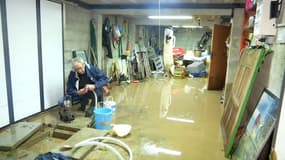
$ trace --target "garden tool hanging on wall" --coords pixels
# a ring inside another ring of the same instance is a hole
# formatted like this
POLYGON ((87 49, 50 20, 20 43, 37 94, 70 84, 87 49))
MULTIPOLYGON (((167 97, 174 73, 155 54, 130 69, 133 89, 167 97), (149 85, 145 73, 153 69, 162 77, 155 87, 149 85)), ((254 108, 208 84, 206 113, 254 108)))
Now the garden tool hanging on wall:
POLYGON ((126 45, 126 49, 125 54, 121 56, 121 57, 123 64, 122 68, 123 68, 122 72, 125 74, 126 78, 126 79, 130 80, 131 78, 130 73, 131 75, 131 68, 128 68, 132 66, 129 65, 130 61, 129 63, 131 52, 131 48, 130 41, 128 40, 126 45))
POLYGON ((119 65, 117 60, 113 60, 111 70, 111 75, 110 82, 114 82, 115 80, 119 85, 119 74, 120 76, 119 69, 119 65))
POLYGON ((115 18, 115 24, 113 24, 112 29, 112 40, 113 48, 117 49, 121 40, 122 26, 120 25, 118 25, 118 19, 116 15, 115 18))
POLYGON ((131 57, 130 59, 131 55, 131 45, 129 33, 129 24, 127 20, 126 19, 123 23, 123 28, 125 32, 123 32, 123 36, 127 38, 126 48, 125 53, 125 57, 123 57, 125 60, 125 66, 124 70, 126 73, 127 79, 130 80, 131 80, 131 57))
POLYGON ((120 59, 118 59, 118 61, 120 69, 119 80, 119 85, 120 83, 120 82, 125 81, 127 81, 128 74, 127 73, 127 55, 123 52, 123 48, 122 39, 120 39, 118 47, 118 57, 120 57, 120 59))
POLYGON ((163 56, 164 64, 166 71, 167 74, 170 70, 170 69, 174 64, 173 53, 173 49, 175 46, 175 38, 174 33, 172 28, 166 28, 164 32, 164 43, 163 56))
POLYGON ((102 29, 102 44, 105 48, 106 47, 108 54, 107 52, 107 57, 109 58, 113 58, 111 46, 110 32, 112 31, 112 27, 110 21, 108 17, 107 16, 104 20, 103 26, 102 29))
POLYGON ((130 56, 131 52, 131 44, 129 40, 127 41, 126 50, 126 56, 130 56))
POLYGON ((113 46, 114 48, 118 48, 120 43, 121 43, 121 34, 122 26, 120 25, 113 25, 112 30, 112 40, 113 46))
POLYGON ((98 67, 98 56, 96 51, 97 49, 96 38, 95 25, 95 21, 96 20, 92 19, 90 21, 90 42, 89 51, 91 64, 94 64, 92 65, 96 64, 98 67))

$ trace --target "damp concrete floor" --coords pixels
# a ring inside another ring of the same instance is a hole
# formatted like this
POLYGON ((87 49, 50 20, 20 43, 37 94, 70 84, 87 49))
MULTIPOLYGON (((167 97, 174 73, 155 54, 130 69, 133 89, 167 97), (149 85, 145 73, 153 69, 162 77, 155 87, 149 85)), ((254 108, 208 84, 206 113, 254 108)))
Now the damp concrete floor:
MULTIPOLYGON (((223 145, 220 128, 220 120, 223 110, 223 106, 220 102, 221 91, 208 91, 206 88, 207 78, 201 78, 171 79, 167 78, 165 79, 150 79, 144 82, 140 83, 123 84, 119 86, 113 86, 111 92, 112 99, 117 102, 117 107, 113 117, 113 124, 130 124, 132 127, 131 134, 126 137, 120 139, 129 145, 132 150, 134 155, 134 159, 139 160, 224 160, 224 156, 223 145)), ((65 139, 60 139, 50 136, 46 136, 32 145, 28 146, 21 146, 17 149, 25 150, 31 153, 45 153, 64 143, 65 139)), ((35 121, 44 123, 51 127, 61 122, 59 121, 57 111, 59 109, 55 108, 32 118, 28 121, 35 121)), ((95 150, 90 153, 83 159, 90 160, 108 160, 117 159, 114 155, 106 150, 95 150)), ((74 125, 80 128, 86 127, 92 119, 84 117, 84 113, 78 111, 74 111, 76 119, 68 125, 74 125)), ((127 159, 127 153, 123 150, 119 150, 127 159)))

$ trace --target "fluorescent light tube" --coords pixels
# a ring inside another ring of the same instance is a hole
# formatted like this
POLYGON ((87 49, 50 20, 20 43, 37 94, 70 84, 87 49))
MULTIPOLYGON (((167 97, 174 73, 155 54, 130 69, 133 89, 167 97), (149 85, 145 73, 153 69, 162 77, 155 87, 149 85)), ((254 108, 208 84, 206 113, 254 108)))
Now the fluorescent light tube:
POLYGON ((203 28, 203 26, 196 26, 192 25, 194 26, 188 25, 184 25, 182 26, 171 26, 174 28, 203 28))
POLYGON ((201 26, 191 26, 183 25, 182 28, 204 28, 201 26))
POLYGON ((176 20, 191 19, 194 17, 191 16, 148 16, 149 19, 175 19, 173 20, 177 19, 176 20))

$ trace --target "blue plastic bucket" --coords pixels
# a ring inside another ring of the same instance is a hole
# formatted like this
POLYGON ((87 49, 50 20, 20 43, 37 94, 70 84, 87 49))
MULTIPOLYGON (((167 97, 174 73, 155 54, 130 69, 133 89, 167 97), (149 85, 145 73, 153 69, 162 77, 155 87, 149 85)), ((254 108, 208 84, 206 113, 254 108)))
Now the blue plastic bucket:
POLYGON ((94 109, 95 121, 95 128, 101 130, 107 130, 111 129, 112 113, 112 109, 108 108, 96 108, 94 109))

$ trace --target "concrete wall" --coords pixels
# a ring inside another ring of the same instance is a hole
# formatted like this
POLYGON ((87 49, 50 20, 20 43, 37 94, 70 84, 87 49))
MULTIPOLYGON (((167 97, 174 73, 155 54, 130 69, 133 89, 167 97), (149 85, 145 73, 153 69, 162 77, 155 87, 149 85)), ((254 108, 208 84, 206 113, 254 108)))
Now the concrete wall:
MULTIPOLYGON (((65 76, 66 78, 71 68, 71 51, 75 49, 80 50, 88 50, 89 41, 90 37, 89 32, 89 21, 94 17, 97 21, 96 29, 97 33, 97 53, 102 56, 99 58, 99 67, 102 68, 106 71, 105 52, 106 52, 102 46, 102 37, 101 33, 102 29, 102 23, 105 16, 96 14, 96 12, 87 10, 74 5, 64 4, 64 50, 65 76)), ((229 86, 226 90, 227 93, 233 80, 234 75, 235 75, 239 57, 239 49, 242 21, 242 13, 241 9, 235 9, 234 14, 232 29, 230 49, 229 55, 228 68, 226 87, 229 86)), ((275 94, 279 96, 284 69, 285 59, 285 55, 281 53, 285 50, 284 45, 278 44, 273 45, 274 54, 273 61, 272 65, 269 88, 275 94)), ((175 32, 176 40, 176 47, 181 47, 187 50, 192 49, 196 46, 197 42, 201 37, 205 30, 197 29, 182 29, 175 32)), ((129 22, 129 36, 132 50, 134 49, 136 38, 136 27, 138 20, 134 19, 128 19, 123 16, 117 16, 117 24, 122 24, 123 20, 127 19, 129 22)), ((126 38, 123 41, 123 52, 126 48, 126 38)), ((115 19, 114 16, 109 16, 111 20, 111 23, 115 23, 115 19)), ((118 51, 114 48, 112 48, 114 54, 117 55, 118 51)), ((285 19, 283 14, 283 24, 285 19)), ((163 33, 159 35, 163 38, 163 33)))
POLYGON ((131 48, 135 47, 134 46, 135 25, 134 25, 132 20, 123 16, 103 15, 93 12, 93 16, 92 14, 93 19, 95 19, 96 23, 96 33, 97 45, 98 63, 99 68, 101 68, 107 75, 110 79, 112 76, 111 69, 112 63, 116 64, 119 70, 121 70, 120 59, 118 51, 118 48, 112 46, 112 32, 108 34, 110 34, 112 54, 113 58, 112 59, 107 57, 107 51, 106 47, 102 46, 102 28, 105 18, 108 17, 112 26, 115 25, 119 25, 123 27, 122 42, 122 53, 120 54, 126 54, 126 50, 128 39, 131 43, 131 48))
MULTIPOLYGON (((185 51, 188 50, 193 50, 198 47, 197 46, 197 45, 200 40, 205 32, 210 32, 212 31, 208 28, 192 28, 194 29, 188 28, 178 28, 174 29, 176 30, 174 34, 176 38, 176 43, 175 47, 179 48, 183 48, 185 51)), ((210 39, 207 44, 210 45, 211 43, 211 39, 210 39)), ((209 47, 204 47, 207 48, 209 47)))
MULTIPOLYGON (((96 42, 97 49, 95 51, 98 57, 98 67, 104 71, 109 77, 111 76, 109 72, 110 68, 107 67, 107 62, 112 62, 118 59, 118 50, 112 46, 112 50, 114 57, 113 59, 106 58, 107 51, 102 45, 102 25, 106 16, 110 17, 111 24, 115 24, 115 22, 122 25, 124 20, 127 20, 129 24, 127 27, 129 27, 129 38, 132 43, 131 47, 134 47, 135 37, 134 39, 135 33, 135 26, 133 22, 129 19, 123 16, 116 16, 117 20, 115 20, 115 16, 109 15, 105 15, 99 14, 91 10, 84 9, 80 7, 68 4, 64 4, 64 53, 65 75, 66 79, 72 66, 71 62, 72 56, 72 50, 86 50, 89 54, 88 50, 90 41, 90 23, 91 18, 93 20, 95 25, 96 42)), ((123 38, 123 53, 126 49, 127 39, 127 34, 123 38)))
MULTIPOLYGON (((186 28, 174 28, 174 35, 176 38, 176 42, 175 47, 179 48, 183 48, 185 51, 188 50, 194 50, 197 46, 198 41, 201 39, 202 35, 206 32, 211 32, 211 29, 207 28, 197 29, 199 28, 194 29, 186 28)), ((162 49, 163 47, 164 34, 165 26, 161 26, 159 30, 159 27, 157 26, 146 25, 148 26, 140 25, 138 25, 137 27, 135 36, 136 42, 140 41, 141 37, 143 40, 144 46, 147 47, 149 46, 149 40, 154 36, 157 41, 157 43, 158 47, 162 49), (145 35, 140 35, 142 31, 143 29, 145 33, 145 35)), ((211 43, 211 39, 210 39, 207 44, 208 45, 212 44, 211 43)))
POLYGON ((285 50, 285 46, 284 44, 282 45, 276 44, 273 49, 274 51, 274 57, 273 57, 271 69, 270 74, 269 86, 269 90, 273 92, 276 96, 280 97, 281 88, 282 84, 283 77, 285 69, 285 53, 284 55, 285 50))
POLYGON ((227 69, 225 87, 224 94, 226 101, 229 95, 230 91, 230 90, 236 74, 239 62, 240 56, 240 45, 242 32, 242 28, 243 16, 239 16, 242 15, 243 15, 244 10, 242 9, 235 9, 234 12, 234 16, 232 19, 232 24, 230 37, 230 41, 228 53, 227 69))
MULTIPOLYGON (((285 145, 284 141, 285 141, 284 136, 285 130, 284 126, 285 124, 285 97, 284 90, 282 91, 284 95, 282 96, 284 97, 280 97, 281 84, 282 80, 282 75, 284 74, 285 66, 285 53, 284 55, 285 49, 285 44, 276 44, 275 47, 275 51, 276 55, 274 56, 272 69, 271 72, 272 76, 270 78, 269 88, 275 95, 279 95, 280 100, 281 99, 283 98, 282 106, 280 115, 279 124, 276 124, 276 125, 278 129, 274 138, 276 138, 274 144, 274 149, 279 160, 280 159, 285 159, 285 155, 284 150, 285 145)), ((281 23, 285 24, 285 14, 284 10, 285 5, 283 3, 283 13, 281 23)), ((278 28, 277 30, 277 35, 278 33, 278 28)))
POLYGON ((136 24, 135 24, 133 19, 129 19, 129 37, 131 45, 131 53, 134 48, 135 44, 135 38, 136 28, 136 24))
POLYGON ((98 59, 97 60, 97 68, 98 66, 101 70, 103 68, 104 64, 103 58, 104 58, 102 46, 102 38, 99 37, 102 37, 102 30, 103 16, 101 15, 93 15, 93 19, 95 26, 94 31, 95 29, 96 41, 96 49, 95 53, 98 59))
POLYGON ((91 16, 91 11, 75 6, 67 4, 65 4, 64 7, 64 54, 65 74, 66 79, 68 75, 71 68, 72 50, 84 50, 88 51, 88 46, 90 38, 89 29, 89 22, 92 17, 91 16))
MULTIPOLYGON (((234 17, 232 23, 230 50, 228 57, 228 64, 227 75, 225 93, 225 99, 227 100, 228 95, 237 70, 239 59, 240 54, 239 53, 241 33, 242 27, 242 19, 243 17, 241 16, 243 11, 242 9, 235 9, 234 13, 234 17)), ((285 45, 283 44, 275 44, 270 48, 274 51, 272 59, 272 63, 270 71, 268 89, 274 93, 275 95, 279 97, 285 68, 285 54, 283 54, 285 51, 285 45)), ((282 23, 284 23, 285 22, 283 14, 283 19, 282 23)))
POLYGON ((139 44, 139 46, 143 46, 142 45, 147 48, 150 47, 158 48, 162 49, 163 48, 164 32, 165 26, 160 26, 142 25, 136 25, 135 42, 139 44))
MULTIPOLYGON (((269 86, 269 90, 273 92, 276 96, 280 97, 280 95, 282 84, 283 77, 285 69, 285 53, 284 55, 285 49, 285 44, 276 44, 278 43, 274 44, 272 48, 274 52, 273 61, 272 59, 272 64, 270 72, 269 86)), ((283 17, 281 23, 284 24, 285 22, 285 12, 283 12, 283 15, 280 15, 283 17)), ((277 30, 277 35, 278 33, 278 28, 277 30)))
POLYGON ((281 20, 282 18, 281 22, 284 23, 285 23, 285 14, 284 9, 285 11, 284 5, 283 3, 283 15, 280 16, 282 16, 281 20))

